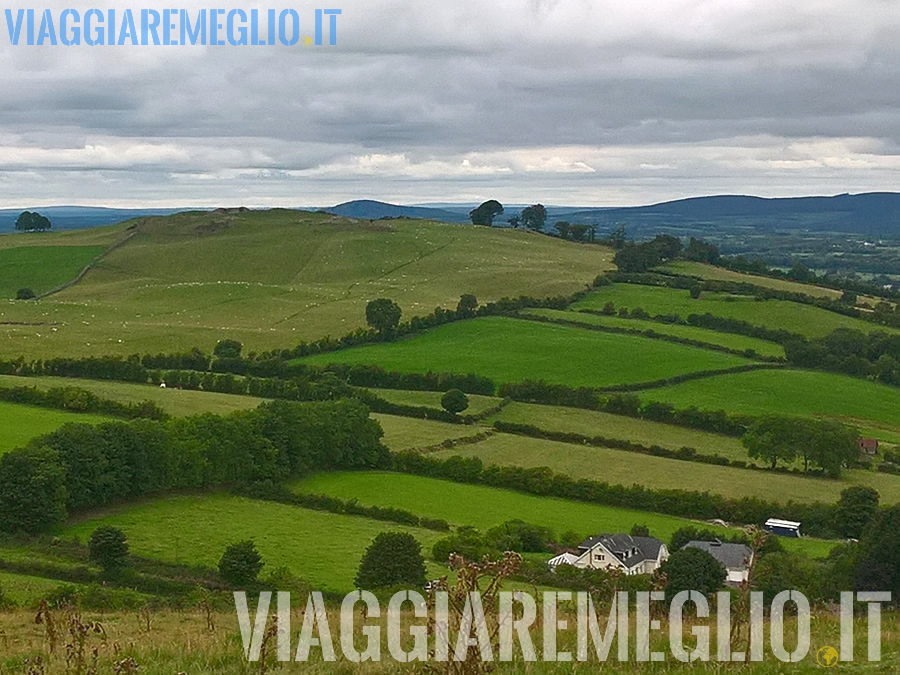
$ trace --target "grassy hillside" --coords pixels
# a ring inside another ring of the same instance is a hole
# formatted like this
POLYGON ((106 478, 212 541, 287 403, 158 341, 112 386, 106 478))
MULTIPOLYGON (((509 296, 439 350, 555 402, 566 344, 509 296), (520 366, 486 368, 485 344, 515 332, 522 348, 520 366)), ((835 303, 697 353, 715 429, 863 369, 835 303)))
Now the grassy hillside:
POLYGON ((525 314, 578 323, 587 326, 596 326, 638 331, 653 331, 661 335, 699 342, 738 351, 752 350, 761 355, 766 356, 784 357, 784 349, 779 344, 741 335, 720 332, 692 326, 667 324, 654 321, 596 315, 583 312, 546 309, 527 310, 525 314))
MULTIPOLYGON (((393 403, 405 405, 430 407, 438 410, 443 409, 440 402, 444 392, 416 391, 380 389, 372 389, 378 396, 393 403)), ((499 404, 502 399, 496 397, 468 394, 469 407, 464 413, 468 415, 476 415, 499 404)))
POLYGON ((842 490, 853 485, 866 485, 878 490, 884 503, 891 504, 900 501, 900 477, 868 471, 849 471, 839 480, 783 474, 681 461, 619 450, 584 446, 503 434, 498 434, 482 442, 437 452, 434 457, 445 458, 455 455, 478 457, 486 464, 534 467, 548 466, 556 472, 572 476, 606 482, 616 485, 641 485, 653 489, 677 488, 697 492, 709 492, 732 497, 755 497, 774 502, 836 502, 842 490))
POLYGON ((106 249, 102 246, 33 246, 27 247, 0 249, 0 298, 15 298, 18 290, 27 288, 38 294, 48 291, 76 277, 81 270, 106 249))
POLYGON ((780 291, 805 294, 814 297, 837 299, 843 295, 841 291, 803 283, 742 273, 719 267, 702 263, 686 261, 675 261, 662 266, 662 270, 682 275, 698 277, 702 279, 748 283, 758 286, 780 291))
POLYGON ((442 372, 475 373, 491 378, 498 383, 537 379, 574 386, 608 386, 625 383, 651 381, 697 371, 725 369, 752 363, 747 359, 722 353, 640 337, 608 334, 571 327, 498 317, 490 317, 448 324, 401 341, 364 346, 302 359, 305 364, 376 364, 388 370, 407 372, 442 372))
MULTIPOLYGON (((628 532, 634 524, 646 524, 654 535, 667 541, 676 530, 687 525, 697 525, 695 521, 663 515, 560 499, 539 497, 485 486, 467 485, 411 475, 376 472, 318 474, 296 482, 292 488, 303 493, 327 494, 346 499, 356 498, 364 505, 393 506, 414 511, 419 515, 444 519, 453 524, 475 526, 483 531, 513 518, 548 527, 558 534, 569 531, 585 536, 605 532, 628 532)), ((809 539, 789 543, 814 556, 827 554, 832 544, 809 539)))
POLYGON ((215 567, 224 549, 228 544, 248 539, 254 540, 266 564, 265 572, 283 566, 311 583, 315 589, 339 591, 352 591, 354 577, 365 549, 380 531, 399 530, 412 533, 427 548, 440 536, 436 532, 399 526, 358 517, 332 514, 267 502, 257 501, 222 494, 214 495, 164 498, 118 509, 111 513, 89 519, 67 528, 60 535, 66 537, 76 536, 84 542, 98 525, 110 525, 122 529, 127 535, 132 553, 143 557, 172 562, 189 563, 215 567))
POLYGON ((612 301, 617 308, 625 307, 631 310, 640 307, 652 315, 673 314, 686 318, 691 314, 710 314, 744 321, 773 329, 783 329, 810 337, 822 337, 839 328, 849 328, 867 332, 879 330, 892 330, 863 320, 845 316, 812 306, 778 300, 759 301, 754 298, 715 293, 705 293, 697 300, 691 299, 689 291, 684 290, 628 284, 614 284, 598 290, 572 306, 574 310, 583 308, 599 311, 608 302, 612 301))
POLYGON ((464 425, 417 419, 390 415, 376 414, 372 416, 381 424, 385 434, 382 439, 383 443, 393 451, 398 452, 403 450, 419 448, 438 444, 449 439, 456 439, 474 435, 485 430, 483 428, 464 425))
POLYGON ((18 304, 3 308, 2 322, 56 323, 56 331, 4 324, 0 333, 0 354, 34 356, 150 352, 184 350, 196 345, 209 351, 218 339, 229 337, 242 340, 250 351, 289 346, 329 334, 338 336, 364 325, 365 302, 377 297, 390 297, 400 304, 406 316, 429 313, 437 306, 454 307, 461 293, 474 293, 482 302, 524 294, 542 297, 570 293, 584 287, 599 273, 611 267, 611 250, 597 246, 582 246, 524 231, 416 221, 357 221, 324 214, 279 210, 266 212, 185 214, 137 220, 137 234, 123 247, 111 253, 80 284, 52 298, 30 306, 18 304))
POLYGON ((753 415, 774 414, 791 414, 803 416, 832 418, 855 424, 884 440, 895 442, 900 432, 900 388, 831 373, 793 370, 776 370, 724 375, 641 392, 642 399, 670 402, 677 407, 695 406, 705 409, 723 409, 729 412, 753 415))
POLYGON ((16 404, 0 402, 0 454, 25 445, 33 438, 53 431, 68 422, 85 423, 99 423, 108 419, 97 415, 80 414, 16 404))

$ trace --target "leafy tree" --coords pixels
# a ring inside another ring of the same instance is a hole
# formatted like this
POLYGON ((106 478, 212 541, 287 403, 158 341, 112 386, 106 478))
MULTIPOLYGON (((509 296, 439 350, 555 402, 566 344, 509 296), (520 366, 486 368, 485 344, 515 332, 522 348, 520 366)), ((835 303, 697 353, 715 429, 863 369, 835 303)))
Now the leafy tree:
POLYGON ((699 284, 693 284, 689 290, 691 299, 699 299, 703 290, 699 284))
POLYGON ((421 588, 425 585, 426 577, 425 563, 419 542, 410 534, 398 532, 382 532, 376 536, 365 552, 355 579, 356 587, 360 589, 375 589, 403 585, 409 585, 421 588))
POLYGON ((399 323, 402 313, 401 308, 392 300, 385 298, 381 298, 370 301, 366 307, 366 319, 368 324, 383 335, 388 335, 396 328, 399 323))
POLYGON ((247 540, 227 546, 218 564, 219 574, 225 582, 234 587, 246 586, 256 581, 264 563, 253 541, 247 540))
POLYGON ((238 359, 241 357, 242 345, 239 341, 229 339, 225 339, 217 342, 213 352, 215 357, 222 359, 238 359))
POLYGON ((688 260, 713 264, 717 264, 720 259, 720 254, 718 248, 713 244, 691 237, 688 246, 684 249, 683 257, 688 260))
POLYGON ((456 310, 458 315, 465 318, 470 318, 474 316, 478 307, 478 301, 475 295, 471 294, 463 294, 460 298, 456 310))
POLYGON ((37 212, 24 211, 18 217, 15 224, 16 231, 42 231, 51 229, 52 225, 49 219, 37 212))
POLYGON ((601 310, 601 313, 608 316, 612 316, 615 315, 616 311, 615 305, 613 301, 606 302, 601 310))
POLYGON ((498 551, 535 552, 545 552, 549 550, 549 544, 554 538, 553 532, 548 528, 526 523, 520 520, 510 520, 489 530, 485 536, 485 541, 498 551))
POLYGON ((813 602, 822 599, 824 586, 826 581, 826 570, 824 565, 812 561, 805 557, 786 552, 776 552, 761 558, 755 568, 753 584, 754 589, 762 592, 766 601, 770 602, 775 595, 785 590, 797 590, 803 593, 813 602))
POLYGON ((631 528, 630 535, 634 537, 650 537, 650 531, 648 526, 643 524, 636 524, 631 528))
POLYGON ((537 231, 543 230, 546 222, 547 214, 546 208, 542 204, 538 203, 527 207, 522 210, 521 217, 522 224, 527 228, 537 231))
POLYGON ((128 565, 129 549, 126 536, 121 530, 110 526, 99 526, 91 535, 88 544, 90 560, 98 564, 108 576, 114 576, 128 565))
POLYGON ((441 403, 442 407, 447 411, 453 414, 458 414, 466 410, 469 406, 469 400, 467 395, 459 389, 451 389, 442 396, 441 403))
POLYGON ((858 296, 856 292, 849 290, 844 290, 841 297, 841 302, 852 306, 856 304, 858 300, 858 296))
POLYGON ((18 300, 28 300, 32 299, 36 297, 36 295, 32 289, 28 288, 22 288, 17 291, 16 298, 18 300))
POLYGON ((567 221, 559 221, 553 226, 557 231, 559 237, 563 239, 568 239, 571 227, 570 223, 567 221))
POLYGON ((615 249, 618 250, 624 247, 627 238, 626 231, 626 226, 623 224, 619 224, 616 230, 613 231, 605 240, 615 249))
POLYGON ((866 527, 873 519, 877 513, 880 497, 878 491, 869 487, 855 486, 842 490, 836 516, 836 529, 845 537, 858 539, 866 527))
POLYGON ((856 590, 871 591, 890 591, 895 604, 900 600, 900 506, 894 506, 886 510, 879 512, 875 519, 865 531, 860 539, 855 575, 856 590))
POLYGON ((594 232, 591 226, 584 224, 575 224, 570 227, 570 230, 573 240, 577 242, 582 242, 586 240, 588 232, 594 232))
POLYGON ((65 472, 57 452, 39 445, 11 451, 0 456, 0 532, 41 532, 63 521, 67 518, 65 472))
POLYGON ((508 218, 507 221, 512 227, 517 229, 521 223, 521 217, 517 215, 513 215, 508 218))
POLYGON ((443 564, 447 563, 451 554, 455 553, 470 561, 479 561, 485 556, 494 556, 498 551, 492 547, 478 530, 470 526, 461 526, 454 533, 435 542, 432 548, 432 557, 435 561, 443 564))
POLYGON ((742 442, 747 449, 750 457, 770 462, 773 469, 779 461, 789 463, 797 458, 797 425, 800 420, 785 417, 769 415, 759 419, 749 428, 742 438, 742 442))
POLYGON ((491 226, 495 217, 503 214, 504 209, 501 203, 493 199, 484 202, 470 212, 469 216, 475 225, 491 226))
POLYGON ((660 572, 666 575, 667 580, 665 592, 667 600, 671 600, 678 592, 694 590, 709 596, 716 592, 724 584, 726 577, 726 570, 716 559, 707 552, 696 548, 686 548, 674 552, 660 568, 660 572))

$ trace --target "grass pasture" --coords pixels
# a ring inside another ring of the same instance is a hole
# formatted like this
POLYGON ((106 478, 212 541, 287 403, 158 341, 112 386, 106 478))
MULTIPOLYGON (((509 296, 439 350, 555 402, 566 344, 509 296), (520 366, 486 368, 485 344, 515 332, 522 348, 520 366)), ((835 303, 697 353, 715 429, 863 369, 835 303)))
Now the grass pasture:
POLYGON ((198 564, 215 568, 224 549, 228 544, 248 539, 254 540, 266 564, 263 574, 283 565, 318 589, 343 592, 353 589, 353 580, 365 549, 379 532, 399 530, 412 533, 427 550, 440 535, 435 532, 356 517, 321 512, 268 502, 251 500, 223 494, 168 497, 120 508, 82 521, 63 530, 60 535, 86 541, 98 525, 111 525, 125 531, 132 552, 138 556, 170 562, 198 564))
MULTIPOLYGON (((598 505, 549 497, 540 497, 484 486, 461 484, 424 477, 384 472, 321 473, 293 483, 293 490, 305 493, 326 494, 345 499, 357 499, 364 505, 392 506, 413 511, 422 516, 442 518, 455 525, 472 525, 483 531, 513 518, 548 527, 558 534, 569 531, 585 536, 609 532, 628 532, 634 524, 646 524, 653 535, 667 541, 676 530, 687 525, 696 525, 696 521, 665 515, 598 505)), ((827 555, 833 543, 817 540, 804 539, 785 541, 787 546, 815 557, 827 555)))
POLYGON ((31 246, 25 247, 0 249, 0 298, 15 298, 18 289, 29 288, 37 294, 45 292, 75 278, 84 267, 105 250, 105 246, 31 246))
POLYGON ((572 310, 585 309, 600 311, 607 302, 613 302, 617 309, 624 307, 630 310, 640 307, 652 315, 676 314, 685 319, 692 314, 711 314, 725 318, 730 318, 773 329, 783 329, 811 338, 824 337, 839 328, 850 328, 868 333, 880 330, 892 332, 894 330, 863 320, 845 316, 813 306, 779 300, 759 301, 752 297, 715 293, 703 293, 697 301, 691 298, 688 290, 630 284, 614 284, 599 289, 571 306, 572 310))
POLYGON ((382 439, 383 443, 394 452, 424 447, 438 444, 445 440, 471 436, 483 431, 484 427, 447 423, 443 422, 380 414, 374 414, 371 416, 380 423, 385 433, 382 439))
POLYGON ((804 294, 813 297, 839 299, 842 295, 842 291, 788 280, 778 279, 743 273, 703 263, 688 261, 675 261, 663 265, 660 270, 681 275, 697 277, 701 279, 753 284, 754 285, 779 291, 804 294))
MULTIPOLYGON (((370 390, 381 398, 393 403, 412 406, 430 407, 438 410, 442 410, 441 401, 444 392, 379 389, 370 390)), ((477 415, 499 404, 503 400, 497 397, 468 394, 469 408, 462 414, 469 415, 477 415)))
POLYGON ((729 497, 755 497, 774 502, 837 502, 842 490, 853 485, 865 485, 879 490, 883 504, 893 504, 900 501, 900 477, 869 471, 847 471, 841 480, 828 479, 712 465, 658 457, 620 450, 578 445, 506 434, 499 434, 479 443, 435 452, 435 458, 447 458, 454 455, 479 458, 486 464, 529 467, 546 466, 561 474, 619 485, 641 485, 651 489, 681 489, 696 492, 708 492, 729 497))
POLYGON ((600 387, 626 383, 646 382, 698 371, 725 369, 753 363, 741 357, 637 336, 610 334, 570 327, 502 317, 488 317, 448 324, 396 342, 368 345, 305 358, 300 362, 314 364, 375 364, 392 371, 474 373, 488 377, 499 383, 538 379, 574 386, 600 387))
POLYGON ((108 420, 108 418, 87 414, 82 414, 10 403, 0 401, 0 454, 25 445, 34 438, 54 431, 64 424, 71 422, 97 424, 108 420))
POLYGON ((640 392, 642 399, 668 402, 680 408, 695 407, 758 416, 768 414, 785 414, 836 419, 859 426, 865 432, 890 442, 896 442, 900 433, 900 388, 832 373, 795 370, 768 370, 718 376, 640 392))
POLYGON ((752 350, 763 356, 784 357, 784 348, 776 343, 741 335, 720 332, 688 325, 668 324, 646 320, 620 318, 616 316, 604 316, 582 312, 554 310, 550 309, 527 310, 525 314, 578 323, 587 326, 596 326, 630 330, 653 331, 661 335, 690 340, 738 351, 752 350))

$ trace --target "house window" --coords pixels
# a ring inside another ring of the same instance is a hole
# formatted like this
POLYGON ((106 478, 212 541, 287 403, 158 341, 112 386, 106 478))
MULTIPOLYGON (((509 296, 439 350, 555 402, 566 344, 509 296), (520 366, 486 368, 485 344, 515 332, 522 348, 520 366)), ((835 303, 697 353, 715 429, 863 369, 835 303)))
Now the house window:
POLYGON ((605 560, 605 556, 604 555, 600 553, 596 553, 595 555, 595 559, 599 561, 603 561, 605 560))

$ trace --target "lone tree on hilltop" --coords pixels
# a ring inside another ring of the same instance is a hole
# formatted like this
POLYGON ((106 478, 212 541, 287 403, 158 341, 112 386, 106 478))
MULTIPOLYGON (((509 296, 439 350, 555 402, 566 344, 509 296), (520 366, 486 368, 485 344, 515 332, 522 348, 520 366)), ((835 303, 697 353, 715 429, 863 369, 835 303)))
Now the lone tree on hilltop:
POLYGON ((379 298, 369 302, 366 307, 366 319, 368 324, 383 335, 388 335, 398 326, 402 313, 401 308, 392 300, 385 298, 379 298))
POLYGON ((383 532, 377 535, 364 554, 355 581, 356 587, 360 589, 376 589, 402 585, 407 585, 422 588, 426 580, 425 564, 420 544, 411 534, 399 532, 383 532))
POLYGON ((503 214, 504 209, 501 203, 493 199, 484 202, 470 212, 469 217, 474 225, 492 226, 493 220, 496 216, 503 214))
POLYGON ((447 411, 453 414, 458 414, 466 410, 469 406, 469 401, 467 395, 462 391, 458 389, 451 389, 442 396, 441 403, 442 407, 447 411))
POLYGON ((264 564, 254 542, 249 540, 229 545, 225 550, 218 564, 219 574, 225 582, 232 586, 239 587, 254 583, 264 564))
POLYGON ((50 220, 46 217, 37 212, 23 211, 18 217, 15 224, 15 231, 43 231, 51 229, 52 225, 50 220))
POLYGON ((88 544, 90 560, 98 564, 107 576, 114 576, 127 566, 128 562, 129 549, 126 535, 119 529, 109 526, 99 526, 91 535, 88 544))
POLYGON ((537 231, 543 230, 547 217, 547 213, 546 209, 542 204, 538 203, 527 207, 522 210, 521 217, 522 224, 527 228, 537 231))

